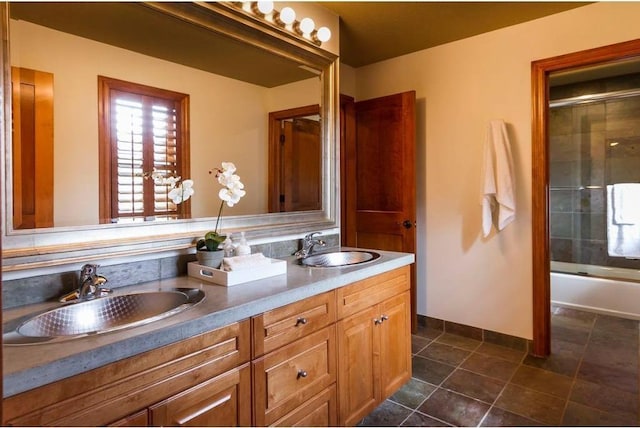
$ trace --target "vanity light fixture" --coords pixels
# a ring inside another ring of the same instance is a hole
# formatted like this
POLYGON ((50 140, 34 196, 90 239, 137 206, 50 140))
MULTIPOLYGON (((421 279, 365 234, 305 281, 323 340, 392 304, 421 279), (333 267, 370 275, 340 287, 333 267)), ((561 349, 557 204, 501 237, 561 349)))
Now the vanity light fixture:
POLYGON ((277 13, 275 18, 276 22, 282 25, 290 25, 294 23, 296 18, 296 14, 294 10, 290 7, 285 7, 278 13, 277 13))
POLYGON ((308 17, 304 17, 299 23, 296 27, 297 31, 301 34, 307 36, 311 36, 311 35, 315 28, 315 25, 314 20, 308 17))
POLYGON ((326 42, 331 39, 331 32, 329 28, 324 26, 319 28, 316 32, 314 32, 312 36, 313 38, 321 43, 326 42))
POLYGON ((254 3, 254 4, 260 14, 265 15, 265 16, 271 13, 274 9, 274 5, 273 1, 258 1, 254 3))
POLYGON ((274 1, 247 1, 243 2, 231 2, 246 12, 252 13, 257 16, 282 28, 290 31, 317 45, 319 45, 330 40, 332 34, 328 27, 323 26, 316 30, 315 23, 312 18, 306 17, 297 22, 296 17, 296 13, 293 8, 287 6, 280 11, 274 10, 274 1))

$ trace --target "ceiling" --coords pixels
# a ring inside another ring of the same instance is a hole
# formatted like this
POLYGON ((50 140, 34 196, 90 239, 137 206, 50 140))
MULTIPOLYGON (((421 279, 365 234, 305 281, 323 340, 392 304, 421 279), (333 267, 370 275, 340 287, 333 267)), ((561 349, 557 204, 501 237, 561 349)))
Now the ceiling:
POLYGON ((358 67, 498 29, 590 4, 586 2, 447 2, 415 1, 410 2, 390 1, 382 2, 358 1, 322 2, 317 3, 340 16, 340 50, 341 62, 354 67, 358 67))
MULTIPOLYGON (((240 43, 180 20, 172 19, 137 2, 27 2, 11 2, 11 17, 28 21, 98 41, 262 86, 271 87, 316 76, 290 61, 271 55, 260 49, 240 43)), ((333 2, 319 1, 317 4, 340 16, 340 61, 354 68, 556 13, 588 4, 583 2, 514 2, 346 1, 333 2)))

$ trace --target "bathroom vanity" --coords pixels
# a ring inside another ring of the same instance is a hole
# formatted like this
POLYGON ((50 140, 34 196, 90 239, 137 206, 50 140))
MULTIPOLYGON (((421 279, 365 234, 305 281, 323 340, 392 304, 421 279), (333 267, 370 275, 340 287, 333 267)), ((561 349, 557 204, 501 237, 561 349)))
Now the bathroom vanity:
MULTIPOLYGON (((178 287, 203 289, 206 297, 201 303, 176 315, 139 327, 45 344, 4 346, 4 425, 112 425, 117 426, 206 425, 288 425, 323 426, 354 425, 411 378, 410 289, 410 265, 415 260, 412 254, 380 251, 380 258, 365 264, 339 268, 310 268, 288 259, 287 274, 230 287, 211 285, 190 277, 181 277, 135 286, 146 291, 178 287)), ((7 312, 9 318, 23 316, 30 307, 7 312)))

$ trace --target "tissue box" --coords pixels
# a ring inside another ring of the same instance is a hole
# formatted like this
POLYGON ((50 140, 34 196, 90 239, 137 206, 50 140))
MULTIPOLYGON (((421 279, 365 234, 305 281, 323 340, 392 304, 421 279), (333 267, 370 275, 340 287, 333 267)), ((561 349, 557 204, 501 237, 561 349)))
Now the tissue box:
POLYGON ((287 265, 286 261, 275 259, 268 259, 271 263, 268 265, 263 265, 258 267, 243 270, 229 271, 229 272, 206 266, 200 265, 196 262, 188 262, 188 275, 195 278, 219 285, 228 286, 236 285, 247 282, 283 274, 287 273, 287 265))

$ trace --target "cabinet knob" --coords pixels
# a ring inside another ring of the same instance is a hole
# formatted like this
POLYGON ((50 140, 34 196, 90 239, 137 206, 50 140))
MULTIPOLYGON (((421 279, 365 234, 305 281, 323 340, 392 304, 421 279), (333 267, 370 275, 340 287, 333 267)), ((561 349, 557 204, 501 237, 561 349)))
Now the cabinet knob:
POLYGON ((381 317, 381 322, 386 321, 389 319, 388 316, 383 314, 381 317))
POLYGON ((374 320, 373 320, 375 325, 377 325, 382 324, 383 320, 378 318, 374 318, 374 320))
POLYGON ((304 378, 306 378, 308 375, 307 371, 303 370, 299 370, 297 374, 297 379, 304 378))
POLYGON ((307 319, 303 317, 299 317, 296 322, 295 326, 303 325, 307 324, 308 320, 307 319))

